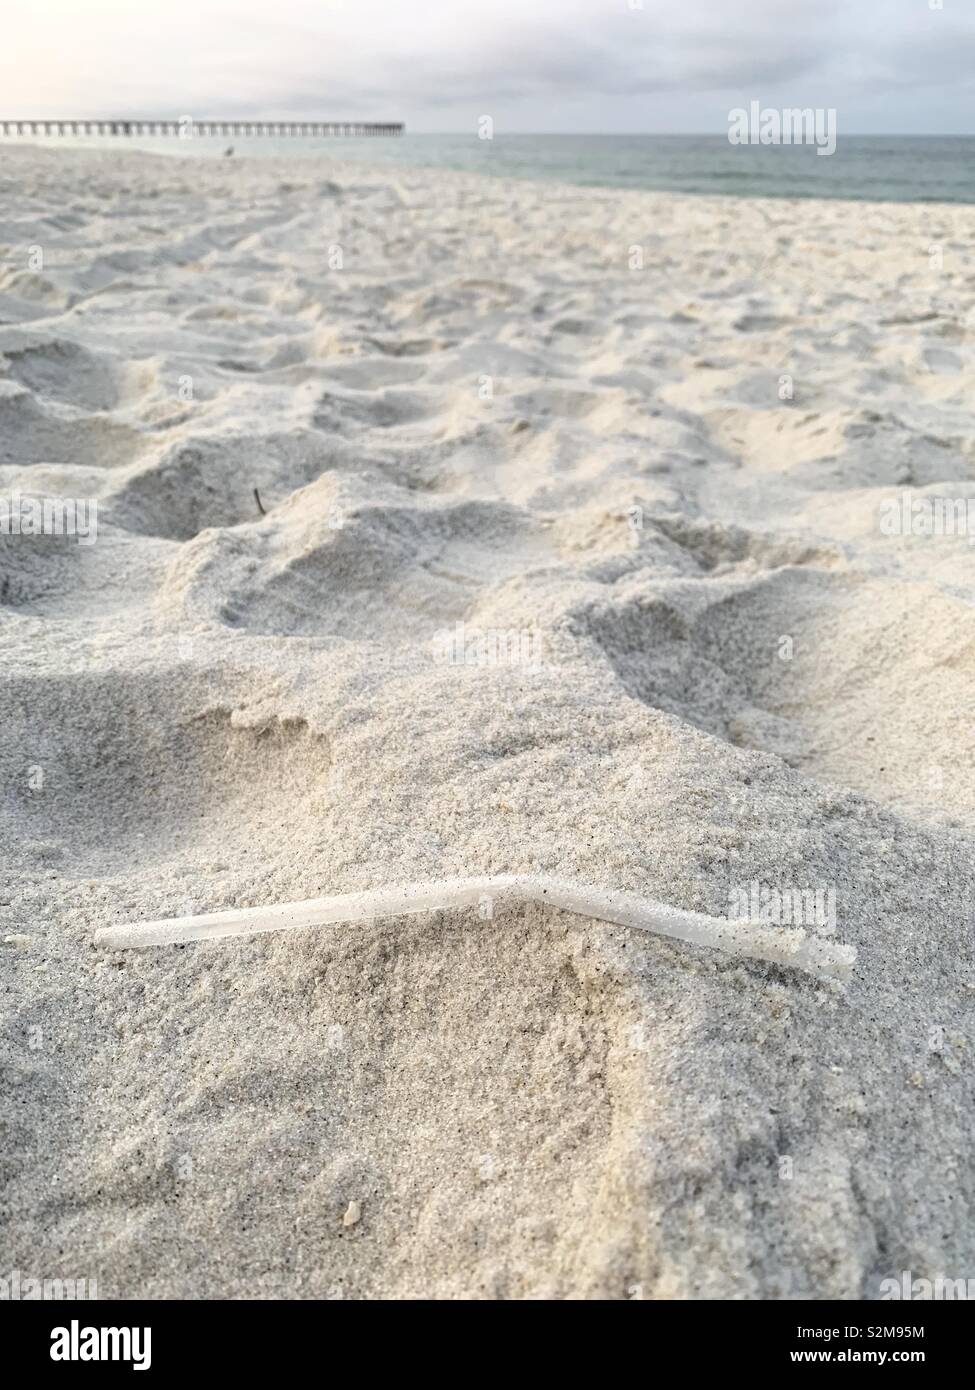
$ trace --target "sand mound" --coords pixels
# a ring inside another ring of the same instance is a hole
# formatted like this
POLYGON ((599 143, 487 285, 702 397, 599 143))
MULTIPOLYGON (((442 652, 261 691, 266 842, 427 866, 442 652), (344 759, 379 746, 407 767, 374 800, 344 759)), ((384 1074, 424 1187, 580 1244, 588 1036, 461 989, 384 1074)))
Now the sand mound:
POLYGON ((321 166, 12 150, 0 226, 45 243, 44 273, 8 265, 0 284, 0 492, 98 501, 98 539, 0 534, 0 632, 7 679, 0 694, 0 939, 7 1007, 2 1027, 3 1263, 26 1272, 96 1277, 105 1296, 873 1297, 886 1274, 964 1275, 975 1253, 972 1168, 972 737, 967 716, 975 648, 968 536, 884 532, 882 506, 972 495, 969 209, 753 202, 533 186, 442 174, 322 178, 321 166), (859 951, 850 989, 533 906, 112 955, 91 947, 97 926, 469 873, 563 874, 721 916, 745 893, 805 890, 830 903, 836 937, 859 951), (934 276, 927 256, 932 220, 959 258, 934 276))
POLYGON ((30 390, 5 387, 0 381, 0 465, 22 466, 27 464, 53 461, 110 468, 133 461, 143 444, 135 430, 104 415, 88 415, 40 403, 30 390))

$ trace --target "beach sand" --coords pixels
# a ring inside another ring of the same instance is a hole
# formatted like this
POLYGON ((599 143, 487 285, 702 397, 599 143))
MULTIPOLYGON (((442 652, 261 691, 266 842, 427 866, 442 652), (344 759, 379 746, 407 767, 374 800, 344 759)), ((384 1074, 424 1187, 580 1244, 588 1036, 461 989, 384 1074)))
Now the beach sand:
POLYGON ((97 501, 97 537, 0 534, 0 1062, 0 1275, 96 1278, 103 1297, 874 1298, 885 1276, 973 1275, 973 919, 975 583, 968 536, 887 534, 885 504, 975 498, 974 208, 695 198, 285 161, 179 159, 131 153, 4 149, 0 166, 0 494, 97 501), (113 923, 301 899, 447 874, 559 874, 723 916, 735 892, 803 887, 835 903, 835 937, 859 952, 850 987, 528 905, 140 951, 95 950, 94 930, 113 923))

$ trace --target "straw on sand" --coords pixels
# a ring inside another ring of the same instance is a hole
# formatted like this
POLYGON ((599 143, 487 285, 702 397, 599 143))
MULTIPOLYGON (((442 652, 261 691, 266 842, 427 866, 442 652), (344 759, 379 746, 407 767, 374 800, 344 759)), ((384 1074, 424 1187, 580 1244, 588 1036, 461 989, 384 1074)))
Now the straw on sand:
POLYGON ((289 903, 108 927, 95 931, 95 945, 108 948, 143 947, 302 928, 336 926, 388 917, 428 914, 478 905, 483 916, 515 903, 540 903, 572 913, 749 958, 793 967, 820 978, 849 981, 856 956, 855 948, 811 934, 801 928, 734 920, 678 909, 631 892, 601 890, 572 880, 544 876, 503 875, 447 878, 289 903))

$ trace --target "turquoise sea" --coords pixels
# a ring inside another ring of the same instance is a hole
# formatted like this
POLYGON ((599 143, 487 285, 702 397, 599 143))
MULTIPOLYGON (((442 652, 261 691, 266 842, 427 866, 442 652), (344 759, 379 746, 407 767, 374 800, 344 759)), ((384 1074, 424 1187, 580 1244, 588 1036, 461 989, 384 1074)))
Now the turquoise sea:
MULTIPOLYGON (((507 178, 548 179, 579 185, 678 191, 693 194, 914 201, 975 202, 975 137, 844 136, 841 130, 835 154, 823 156, 812 146, 731 145, 726 136, 496 134, 492 140, 480 140, 476 134, 440 135, 406 134, 400 138, 298 137, 283 138, 175 137, 104 137, 81 140, 52 136, 32 142, 52 146, 78 145, 151 149, 169 155, 220 157, 231 143, 236 154, 263 157, 329 158, 351 163, 463 170, 507 178)), ((0 161, 4 146, 21 142, 11 138, 0 140, 0 161)))

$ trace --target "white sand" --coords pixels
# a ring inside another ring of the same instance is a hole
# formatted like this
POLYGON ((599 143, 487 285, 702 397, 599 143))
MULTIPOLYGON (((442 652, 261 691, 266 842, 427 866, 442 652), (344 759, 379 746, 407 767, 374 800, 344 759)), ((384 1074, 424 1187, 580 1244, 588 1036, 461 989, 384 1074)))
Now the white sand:
POLYGON ((325 166, 4 149, 0 166, 0 493, 99 499, 97 540, 1 535, 0 945, 0 1273, 96 1278, 105 1296, 874 1297, 885 1274, 975 1275, 972 1087, 975 557, 966 538, 889 538, 877 522, 881 503, 903 494, 975 498, 974 209, 700 199, 325 166), (555 874, 721 916, 736 885, 834 891, 837 939, 859 951, 850 987, 535 906, 111 953, 92 947, 94 930, 117 923, 280 902, 458 874, 555 874), (501 665, 450 663, 443 633, 460 622, 473 645, 517 634, 501 665))

